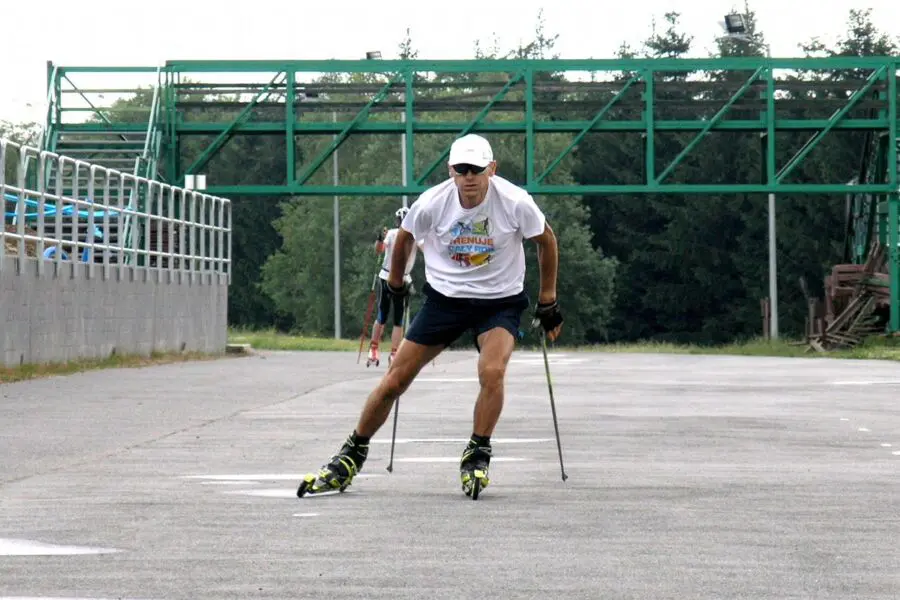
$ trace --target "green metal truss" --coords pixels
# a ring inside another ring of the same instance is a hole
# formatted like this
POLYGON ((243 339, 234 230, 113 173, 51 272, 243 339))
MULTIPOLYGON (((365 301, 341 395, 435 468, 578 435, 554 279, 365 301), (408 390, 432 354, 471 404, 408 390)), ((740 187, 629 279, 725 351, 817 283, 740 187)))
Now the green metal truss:
MULTIPOLYGON (((393 195, 421 193, 449 151, 449 139, 442 153, 427 157, 427 166, 415 173, 417 140, 430 134, 459 135, 469 132, 522 135, 525 188, 534 194, 751 193, 889 193, 897 189, 897 173, 878 183, 809 182, 790 179, 806 157, 830 134, 841 131, 875 131, 895 142, 898 130, 896 80, 900 57, 854 57, 783 59, 744 57, 721 59, 358 61, 168 61, 164 67, 162 118, 165 124, 165 177, 170 181, 183 184, 185 175, 199 172, 233 136, 282 135, 287 148, 283 183, 271 184, 249 181, 228 185, 210 182, 209 193, 224 195, 393 195), (550 176, 586 135, 607 132, 641 134, 644 166, 641 182, 577 185, 547 183, 550 176), (408 161, 405 186, 398 172, 396 184, 333 185, 311 182, 333 152, 354 135, 406 135, 408 161), (708 135, 727 131, 761 135, 763 181, 678 183, 672 176, 701 146, 708 135), (827 99, 799 98, 810 87, 787 78, 798 71, 817 73, 855 70, 869 74, 860 84, 821 83, 832 95, 827 99), (535 149, 542 134, 575 134, 570 146, 547 165, 536 165, 535 149), (783 165, 775 165, 779 134, 806 131, 810 140, 783 165), (693 137, 674 158, 658 151, 660 134, 689 134, 693 137), (296 160, 307 137, 333 135, 333 142, 298 165, 296 160), (215 106, 223 116, 218 120, 190 120, 187 112, 201 104, 215 106), (213 137, 196 156, 178 159, 186 141, 213 137), (324 83, 320 80, 342 76, 381 78, 375 83, 324 83), (678 117, 666 116, 674 102, 661 96, 678 92, 676 86, 682 86, 678 117), (434 73, 466 75, 466 83, 434 82, 434 73), (594 81, 559 81, 550 75, 593 74, 594 81), (236 74, 265 79, 268 83, 225 83, 236 74), (207 101, 210 96, 221 93, 251 95, 250 99, 207 101), (703 73, 724 75, 731 84, 702 81, 703 73), (452 111, 466 116, 452 120, 422 117, 452 111), (664 82, 678 73, 692 74, 693 81, 664 82), (452 97, 427 98, 429 86, 452 97), (264 118, 250 116, 254 109, 273 107, 264 118), (312 118, 339 111, 341 120, 312 118), (390 112, 405 119, 370 119, 390 112), (817 117, 791 114, 801 107, 817 117), (553 101, 538 101, 552 92, 553 101), (834 99, 846 90, 846 100, 834 99), (487 118, 502 113, 503 120, 487 118), (345 100, 355 94, 356 103, 345 100)), ((130 123, 110 122, 109 111, 93 106, 79 109, 100 116, 91 123, 69 123, 59 128, 71 133, 128 131, 130 123)), ((49 84, 58 90, 60 81, 79 74, 155 72, 156 68, 55 67, 49 84)), ((72 109, 61 105, 55 109, 61 115, 72 109)), ((125 92, 100 88, 94 92, 125 92)))
POLYGON ((284 141, 284 170, 280 183, 240 180, 227 184, 209 179, 207 192, 225 196, 415 196, 447 175, 443 169, 452 139, 469 131, 521 140, 521 184, 534 195, 691 194, 848 194, 855 209, 848 233, 847 260, 863 261, 873 234, 888 244, 891 275, 891 331, 900 331, 900 199, 898 195, 898 57, 767 58, 742 57, 709 59, 534 60, 304 60, 169 61, 162 67, 65 67, 48 64, 48 126, 44 138, 52 150, 61 137, 116 135, 124 139, 135 130, 152 130, 159 137, 149 146, 158 156, 143 156, 165 180, 183 186, 186 175, 201 173, 232 139, 242 136, 273 136, 284 141), (328 158, 357 136, 390 136, 395 140, 403 133, 407 161, 393 183, 330 183, 328 158), (632 137, 638 166, 632 180, 579 184, 553 180, 559 168, 587 138, 604 134, 632 137), (713 172, 707 180, 685 181, 679 170, 703 152, 705 138, 726 132, 758 137, 759 151, 746 159, 759 164, 757 181, 723 181, 713 172), (854 181, 813 181, 801 175, 803 163, 827 138, 849 132, 865 132, 873 142, 873 166, 854 181), (120 82, 144 75, 150 88, 158 84, 159 107, 148 129, 149 107, 111 110, 110 99, 132 96, 137 86, 127 87, 120 82), (569 136, 563 150, 550 158, 538 151, 543 137, 569 136), (74 85, 83 78, 114 80, 114 86, 74 85), (834 79, 833 73, 853 74, 853 79, 834 79), (794 149, 798 134, 807 141, 794 149), (779 155, 791 157, 778 165, 779 155), (92 120, 71 118, 87 114, 92 120))

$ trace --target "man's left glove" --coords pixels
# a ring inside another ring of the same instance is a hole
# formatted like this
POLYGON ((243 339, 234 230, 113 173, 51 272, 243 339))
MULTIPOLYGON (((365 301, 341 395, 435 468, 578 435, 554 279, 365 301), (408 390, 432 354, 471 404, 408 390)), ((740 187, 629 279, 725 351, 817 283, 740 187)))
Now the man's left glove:
POLYGON ((409 295, 410 287, 411 283, 404 281, 400 287, 395 287, 391 285, 388 281, 385 281, 385 285, 388 291, 391 295, 397 299, 401 299, 409 295))
POLYGON ((533 323, 536 327, 539 323, 546 333, 555 329, 564 322, 559 309, 558 303, 555 301, 551 303, 538 303, 535 309, 535 318, 533 323))

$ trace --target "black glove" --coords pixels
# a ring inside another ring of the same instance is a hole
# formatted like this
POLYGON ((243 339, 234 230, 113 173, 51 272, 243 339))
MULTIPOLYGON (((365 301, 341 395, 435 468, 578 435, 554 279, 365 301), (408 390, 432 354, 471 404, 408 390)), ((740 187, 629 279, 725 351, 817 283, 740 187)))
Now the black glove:
POLYGON ((386 279, 385 281, 385 285, 389 294, 390 294, 397 299, 401 299, 409 295, 410 283, 405 281, 402 283, 401 287, 397 288, 393 287, 386 279))
POLYGON ((379 231, 377 239, 378 242, 383 242, 384 240, 385 233, 383 229, 379 231))
POLYGON ((558 303, 555 301, 551 303, 538 303, 535 309, 533 325, 535 326, 540 325, 548 333, 563 323, 563 318, 559 309, 558 303))

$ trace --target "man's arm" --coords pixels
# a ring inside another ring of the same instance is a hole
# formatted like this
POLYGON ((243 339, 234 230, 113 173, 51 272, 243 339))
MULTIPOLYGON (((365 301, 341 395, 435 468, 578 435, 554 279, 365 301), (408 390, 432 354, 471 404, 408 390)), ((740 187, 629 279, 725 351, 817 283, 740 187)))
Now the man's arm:
POLYGON ((540 277, 540 288, 538 302, 542 304, 548 304, 557 300, 556 290, 558 267, 558 249, 557 240, 553 231, 549 224, 545 224, 544 230, 540 235, 530 238, 537 246, 537 253, 540 277))
POLYGON ((398 229, 394 243, 394 248, 391 258, 390 271, 388 277, 388 283, 391 288, 399 289, 403 286, 405 270, 408 259, 415 243, 414 238, 411 233, 405 230, 402 227, 398 229))
POLYGON ((540 275, 540 287, 535 316, 540 322, 550 340, 555 340, 560 334, 563 320, 557 302, 557 295, 558 247, 555 235, 549 224, 545 224, 544 232, 530 239, 536 243, 540 275))

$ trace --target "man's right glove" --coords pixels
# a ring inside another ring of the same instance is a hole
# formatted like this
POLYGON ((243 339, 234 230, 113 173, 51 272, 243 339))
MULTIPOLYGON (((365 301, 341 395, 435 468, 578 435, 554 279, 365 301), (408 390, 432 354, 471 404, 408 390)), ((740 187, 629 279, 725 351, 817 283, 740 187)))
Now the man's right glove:
POLYGON ((559 309, 558 303, 555 301, 551 303, 538 303, 535 309, 533 325, 535 326, 539 325, 543 328, 545 332, 549 332, 553 330, 563 323, 563 318, 559 309))
POLYGON ((402 283, 401 287, 397 288, 393 287, 386 279, 385 284, 388 292, 396 299, 401 299, 409 295, 410 283, 406 281, 402 283))

